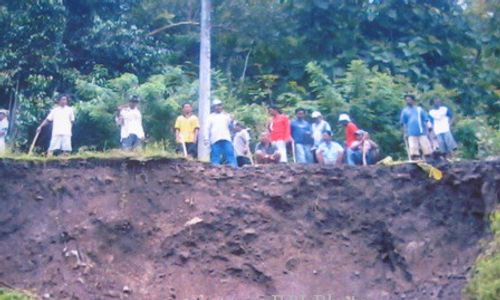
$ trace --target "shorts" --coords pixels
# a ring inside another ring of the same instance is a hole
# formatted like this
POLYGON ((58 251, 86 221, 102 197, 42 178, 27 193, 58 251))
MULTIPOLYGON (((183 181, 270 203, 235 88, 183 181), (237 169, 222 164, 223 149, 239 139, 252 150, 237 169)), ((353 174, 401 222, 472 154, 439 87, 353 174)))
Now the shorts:
POLYGON ((244 156, 237 156, 237 163, 238 167, 241 167, 245 165, 251 165, 251 161, 248 157, 244 156))
POLYGON ((72 152, 71 135, 52 135, 48 151, 53 151, 58 150, 66 152, 72 152))
POLYGON ((451 132, 447 132, 439 134, 438 133, 437 138, 440 152, 444 154, 448 154, 451 153, 457 149, 457 144, 451 132))
POLYGON ((6 151, 6 147, 5 138, 0 138, 0 154, 4 153, 6 151))
POLYGON ((424 156, 432 155, 433 151, 428 138, 425 134, 420 136, 409 136, 408 138, 409 150, 411 156, 419 156, 421 155, 420 150, 424 156))
POLYGON ((142 142, 140 138, 135 134, 130 134, 129 136, 121 140, 122 148, 124 150, 133 150, 141 146, 142 142))
POLYGON ((274 141, 274 143, 280 155, 280 162, 286 163, 288 161, 287 154, 287 142, 283 140, 278 140, 280 141, 274 141))

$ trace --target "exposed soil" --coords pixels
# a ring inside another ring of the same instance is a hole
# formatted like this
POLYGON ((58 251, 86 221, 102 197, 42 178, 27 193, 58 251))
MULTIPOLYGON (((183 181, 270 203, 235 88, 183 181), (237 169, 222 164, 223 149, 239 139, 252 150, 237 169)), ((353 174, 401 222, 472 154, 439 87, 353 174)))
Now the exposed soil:
POLYGON ((0 283, 12 287, 31 290, 45 299, 126 299, 149 300, 180 299, 287 299, 304 295, 304 299, 460 299, 467 275, 480 249, 479 240, 488 236, 485 214, 498 203, 500 184, 500 161, 463 163, 439 166, 445 175, 441 182, 433 181, 415 165, 393 167, 323 168, 319 166, 282 165, 240 169, 214 168, 198 163, 175 160, 136 161, 132 160, 77 160, 63 162, 37 163, 0 161, 0 283))

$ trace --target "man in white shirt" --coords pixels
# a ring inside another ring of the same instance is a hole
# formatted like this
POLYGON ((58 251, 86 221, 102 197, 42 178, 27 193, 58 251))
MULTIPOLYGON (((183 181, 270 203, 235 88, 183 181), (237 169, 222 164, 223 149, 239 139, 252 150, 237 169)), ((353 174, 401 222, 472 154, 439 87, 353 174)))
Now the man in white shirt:
POLYGON ((1 154, 5 153, 6 149, 6 145, 5 140, 8 130, 9 125, 7 115, 8 115, 8 111, 2 109, 1 111, 0 109, 0 154, 1 154))
POLYGON ((312 130, 312 135, 314 142, 314 147, 312 148, 317 148, 320 144, 322 142, 323 134, 326 131, 331 131, 331 127, 329 123, 323 119, 322 115, 319 111, 315 111, 310 115, 313 119, 312 126, 311 124, 312 130))
POLYGON ((356 165, 370 165, 375 164, 378 157, 379 149, 378 144, 373 141, 368 133, 368 132, 358 129, 355 133, 356 141, 352 142, 350 147, 353 163, 356 165))
POLYGON ((243 124, 239 122, 235 122, 234 127, 236 134, 234 135, 233 142, 238 167, 242 167, 244 165, 250 165, 251 163, 250 158, 252 154, 250 151, 250 136, 247 130, 243 124))
POLYGON ((68 106, 69 101, 68 96, 64 95, 59 97, 57 106, 53 108, 47 117, 37 129, 38 134, 42 129, 45 126, 50 122, 52 122, 52 134, 50 144, 48 151, 48 156, 52 155, 54 151, 62 151, 64 155, 72 151, 71 136, 72 138, 72 126, 75 120, 74 112, 72 107, 68 106))
POLYGON ((343 160, 343 155, 344 151, 342 146, 336 142, 332 140, 332 131, 324 131, 322 141, 318 147, 315 154, 316 154, 319 164, 330 165, 340 165, 343 160))
POLYGON ((213 111, 209 116, 207 121, 207 125, 205 129, 205 143, 210 144, 211 150, 210 158, 212 165, 221 165, 221 156, 224 158, 226 163, 231 166, 237 167, 236 159, 233 146, 231 139, 230 126, 232 121, 230 116, 226 113, 223 110, 222 102, 216 98, 212 103, 213 111))
POLYGON ((138 108, 138 105, 140 101, 138 96, 132 96, 129 101, 129 105, 121 109, 119 114, 118 121, 121 127, 121 141, 122 149, 127 151, 131 150, 135 150, 136 148, 140 147, 145 136, 142 124, 142 117, 141 113, 138 108))
POLYGON ((453 115, 450 109, 442 104, 440 97, 432 98, 430 104, 434 107, 428 112, 431 118, 432 124, 432 129, 437 138, 440 152, 444 155, 450 157, 457 147, 457 144, 451 132, 450 127, 452 120, 453 115))

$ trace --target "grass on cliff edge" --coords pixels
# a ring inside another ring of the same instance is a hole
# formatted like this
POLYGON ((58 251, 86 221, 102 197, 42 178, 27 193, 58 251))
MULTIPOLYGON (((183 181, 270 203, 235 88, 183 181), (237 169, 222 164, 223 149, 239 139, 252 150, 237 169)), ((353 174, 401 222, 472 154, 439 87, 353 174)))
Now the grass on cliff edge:
POLYGON ((31 295, 28 294, 23 292, 15 291, 11 290, 3 289, 0 288, 0 300, 35 300, 36 298, 31 295))
POLYGON ((490 218, 491 222, 490 225, 494 236, 492 241, 488 244, 484 253, 478 258, 474 267, 471 279, 465 289, 465 298, 472 300, 496 300, 500 299, 500 207, 497 207, 497 210, 491 214, 490 218))
POLYGON ((70 154, 66 156, 62 155, 48 157, 44 155, 36 154, 29 155, 25 153, 7 153, 0 155, 0 159, 6 159, 20 161, 40 161, 40 162, 56 160, 89 159, 120 159, 124 158, 139 159, 162 158, 182 158, 183 156, 177 154, 169 151, 157 149, 144 149, 146 150, 134 151, 113 150, 101 152, 93 151, 84 151, 70 154))

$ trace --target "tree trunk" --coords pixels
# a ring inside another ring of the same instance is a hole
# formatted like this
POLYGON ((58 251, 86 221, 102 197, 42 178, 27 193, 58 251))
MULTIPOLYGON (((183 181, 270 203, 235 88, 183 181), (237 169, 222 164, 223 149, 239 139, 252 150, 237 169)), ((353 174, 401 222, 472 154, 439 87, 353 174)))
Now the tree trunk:
POLYGON ((204 141, 209 138, 205 136, 208 117, 210 112, 211 78, 211 44, 210 40, 211 22, 210 18, 211 4, 211 0, 201 0, 201 20, 200 43, 199 90, 199 113, 200 125, 198 149, 198 156, 201 161, 209 161, 210 148, 204 141))

